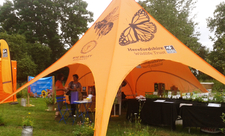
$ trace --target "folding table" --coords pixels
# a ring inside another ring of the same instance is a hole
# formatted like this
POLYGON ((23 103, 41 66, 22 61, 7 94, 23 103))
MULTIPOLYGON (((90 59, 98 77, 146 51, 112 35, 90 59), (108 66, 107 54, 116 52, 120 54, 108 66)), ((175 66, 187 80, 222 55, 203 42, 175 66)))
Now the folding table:
POLYGON ((90 112, 88 110, 91 106, 92 105, 92 101, 73 101, 72 105, 73 104, 75 104, 79 105, 80 103, 80 106, 76 106, 78 107, 76 109, 77 113, 75 121, 77 118, 84 116, 82 115, 85 114, 85 118, 88 117, 91 122, 91 119, 88 112, 90 112), (79 108, 81 108, 81 105, 84 105, 85 110, 83 111, 79 108), (87 103, 87 105, 90 104, 89 106, 86 106, 87 103), (80 113, 79 111, 80 110, 80 113))

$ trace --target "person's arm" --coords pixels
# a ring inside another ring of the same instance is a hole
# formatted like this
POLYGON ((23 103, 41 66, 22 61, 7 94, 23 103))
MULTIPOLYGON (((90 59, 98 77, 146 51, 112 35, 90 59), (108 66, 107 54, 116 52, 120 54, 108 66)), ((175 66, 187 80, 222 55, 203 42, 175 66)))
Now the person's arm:
POLYGON ((56 91, 61 91, 59 90, 63 91, 67 91, 66 90, 65 88, 58 88, 56 85, 55 88, 56 91))

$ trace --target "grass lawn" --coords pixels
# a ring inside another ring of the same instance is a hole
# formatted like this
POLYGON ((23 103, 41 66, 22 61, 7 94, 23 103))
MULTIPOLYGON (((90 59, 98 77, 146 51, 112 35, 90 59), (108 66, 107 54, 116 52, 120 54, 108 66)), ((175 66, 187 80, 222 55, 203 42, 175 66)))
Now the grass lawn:
MULTIPOLYGON (((77 125, 72 125, 72 121, 67 121, 68 124, 64 124, 63 122, 57 123, 59 122, 54 120, 54 112, 45 111, 47 108, 44 99, 40 98, 36 99, 31 97, 30 102, 35 107, 22 107, 20 104, 20 99, 18 99, 19 104, 14 105, 6 104, 0 104, 0 116, 2 116, 5 125, 0 127, 0 136, 20 136, 22 131, 22 127, 21 125, 23 117, 28 116, 29 112, 31 117, 34 121, 34 127, 33 136, 67 136, 76 135, 72 133, 81 129, 81 127, 77 125)), ((156 136, 196 136, 200 135, 205 136, 210 136, 202 132, 196 128, 191 128, 191 134, 188 133, 188 129, 178 125, 175 131, 171 131, 169 127, 156 127, 150 126, 140 125, 133 123, 128 122, 125 118, 125 111, 122 116, 110 118, 107 134, 107 136, 121 136, 132 135, 141 136, 139 135, 147 136, 151 136, 149 135, 156 136)), ((215 135, 220 135, 219 133, 215 135)))

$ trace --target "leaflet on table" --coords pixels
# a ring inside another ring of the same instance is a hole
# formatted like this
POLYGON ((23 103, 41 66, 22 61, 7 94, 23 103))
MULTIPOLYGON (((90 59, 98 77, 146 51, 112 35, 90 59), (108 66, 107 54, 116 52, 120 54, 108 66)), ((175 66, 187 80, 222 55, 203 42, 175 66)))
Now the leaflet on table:
POLYGON ((174 102, 163 100, 155 100, 157 101, 153 101, 155 102, 168 103, 174 103, 174 102))
POLYGON ((180 107, 185 106, 193 106, 193 104, 184 103, 180 103, 180 107))
POLYGON ((155 100, 157 101, 153 101, 156 102, 165 102, 165 100, 155 100))
POLYGON ((208 103, 208 107, 221 107, 221 104, 213 103, 208 103))
POLYGON ((173 103, 175 102, 168 101, 163 102, 166 103, 173 103))
POLYGON ((80 103, 91 103, 91 101, 75 101, 73 102, 80 103))

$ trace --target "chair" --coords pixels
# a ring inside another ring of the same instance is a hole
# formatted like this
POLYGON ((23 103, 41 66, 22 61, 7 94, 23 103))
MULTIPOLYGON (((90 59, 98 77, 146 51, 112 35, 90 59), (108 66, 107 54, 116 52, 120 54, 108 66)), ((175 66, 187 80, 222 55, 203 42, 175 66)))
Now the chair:
POLYGON ((59 111, 61 116, 61 120, 60 118, 59 123, 63 120, 66 125, 66 121, 68 120, 68 118, 72 118, 73 122, 74 124, 74 122, 70 109, 68 109, 68 108, 65 96, 59 96, 61 97, 56 97, 57 102, 58 103, 59 102, 64 102, 65 108, 60 109, 58 104, 57 104, 58 106, 59 111), (65 121, 65 116, 68 111, 69 116, 68 117, 65 121))

